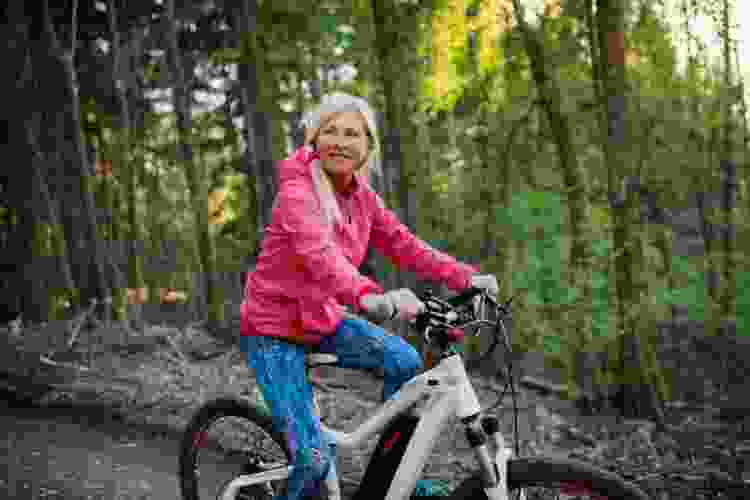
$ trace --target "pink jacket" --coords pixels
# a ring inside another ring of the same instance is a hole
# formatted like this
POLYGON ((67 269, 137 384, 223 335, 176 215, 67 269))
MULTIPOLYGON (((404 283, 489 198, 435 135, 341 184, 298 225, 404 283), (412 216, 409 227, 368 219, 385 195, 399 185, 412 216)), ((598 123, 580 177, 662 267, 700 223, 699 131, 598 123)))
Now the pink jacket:
POLYGON ((383 288, 357 271, 370 244, 399 267, 414 272, 422 278, 444 283, 452 290, 459 291, 469 286, 470 276, 478 271, 476 267, 460 263, 451 257, 434 249, 414 236, 383 203, 378 194, 356 176, 351 189, 345 194, 336 196, 345 222, 334 226, 333 238, 326 238, 318 199, 313 185, 311 162, 318 154, 303 146, 278 164, 278 192, 272 211, 271 223, 266 229, 255 269, 248 274, 241 311, 240 336, 262 335, 283 338, 297 343, 317 344, 323 336, 332 335, 343 316, 343 303, 351 306, 354 312, 360 311, 359 298, 369 292, 383 293, 383 288))

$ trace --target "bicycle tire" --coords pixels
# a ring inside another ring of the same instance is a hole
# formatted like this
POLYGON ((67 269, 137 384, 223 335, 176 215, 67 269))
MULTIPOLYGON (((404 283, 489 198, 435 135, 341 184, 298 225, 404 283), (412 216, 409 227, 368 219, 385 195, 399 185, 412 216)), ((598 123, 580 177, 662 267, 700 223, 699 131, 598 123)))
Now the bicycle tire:
MULTIPOLYGON (((634 485, 616 475, 579 461, 573 460, 538 457, 514 459, 508 462, 508 488, 512 492, 534 487, 550 488, 559 491, 568 487, 569 494, 575 495, 565 498, 587 498, 601 500, 649 500, 650 497, 634 485), (579 497, 581 493, 589 496, 579 497)), ((478 474, 463 481, 445 500, 484 500, 488 498, 483 490, 481 480, 478 474)))
POLYGON ((179 460, 179 479, 181 492, 183 500, 205 500, 200 495, 198 473, 196 467, 196 456, 198 451, 203 445, 199 444, 204 438, 206 430, 212 423, 225 418, 235 418, 247 421, 261 429, 284 452, 286 463, 291 463, 291 458, 284 435, 275 431, 272 427, 271 417, 260 412, 251 402, 230 397, 226 397, 211 401, 201 407, 191 419, 186 428, 180 441, 179 460))
MULTIPOLYGON (((634 485, 614 474, 578 460, 537 457, 512 459, 508 464, 508 487, 511 492, 533 487, 552 488, 556 490, 573 487, 581 489, 581 493, 586 493, 590 499, 646 500, 650 498, 634 485)), ((196 436, 200 436, 210 424, 222 418, 233 417, 247 420, 261 429, 283 450, 287 462, 291 460, 284 435, 273 430, 270 417, 262 413, 251 403, 233 398, 221 398, 210 402, 200 408, 189 422, 180 443, 179 467, 180 485, 183 500, 203 500, 199 495, 198 479, 195 468, 196 436)), ((475 475, 463 481, 445 500, 487 500, 479 475, 475 475)))

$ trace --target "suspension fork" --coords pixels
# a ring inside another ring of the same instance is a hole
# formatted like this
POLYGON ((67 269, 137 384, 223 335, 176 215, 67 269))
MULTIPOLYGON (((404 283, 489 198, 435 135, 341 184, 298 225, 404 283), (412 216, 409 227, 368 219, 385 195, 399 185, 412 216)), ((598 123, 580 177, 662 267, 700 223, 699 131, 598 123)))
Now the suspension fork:
POLYGON ((499 430, 499 423, 497 418, 492 416, 484 416, 480 420, 476 414, 464 419, 466 437, 470 445, 474 450, 479 466, 480 477, 484 488, 491 500, 507 500, 508 496, 507 485, 507 463, 513 453, 505 445, 503 437, 499 430), (494 442, 495 450, 495 456, 491 454, 487 445, 488 437, 494 442))

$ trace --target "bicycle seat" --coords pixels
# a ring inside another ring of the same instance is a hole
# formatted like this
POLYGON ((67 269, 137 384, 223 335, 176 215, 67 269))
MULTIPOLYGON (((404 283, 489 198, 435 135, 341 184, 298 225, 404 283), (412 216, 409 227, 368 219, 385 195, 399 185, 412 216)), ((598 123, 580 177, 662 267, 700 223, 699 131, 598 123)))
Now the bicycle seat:
POLYGON ((338 361, 337 355, 325 353, 314 352, 305 354, 304 360, 306 368, 311 368, 316 366, 327 365, 335 365, 338 361))

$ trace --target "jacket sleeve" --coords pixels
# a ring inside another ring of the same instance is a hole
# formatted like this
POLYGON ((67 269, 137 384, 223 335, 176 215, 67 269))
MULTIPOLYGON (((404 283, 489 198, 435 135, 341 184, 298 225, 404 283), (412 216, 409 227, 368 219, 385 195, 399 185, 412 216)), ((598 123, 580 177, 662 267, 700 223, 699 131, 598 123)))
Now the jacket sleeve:
POLYGON ((469 287, 471 276, 480 270, 477 267, 462 263, 450 256, 435 249, 412 234, 407 227, 400 222, 394 213, 386 208, 378 193, 372 192, 374 199, 374 209, 371 237, 371 244, 398 267, 415 273, 423 279, 444 283, 450 290, 459 291, 469 287))
POLYGON ((277 210, 281 228, 289 237, 294 253, 310 279, 320 287, 329 291, 331 296, 335 296, 358 311, 360 310, 358 300, 361 295, 371 292, 382 293, 382 288, 370 279, 360 274, 334 243, 328 229, 323 226, 318 200, 304 179, 296 179, 283 184, 277 196, 275 210, 277 210))

